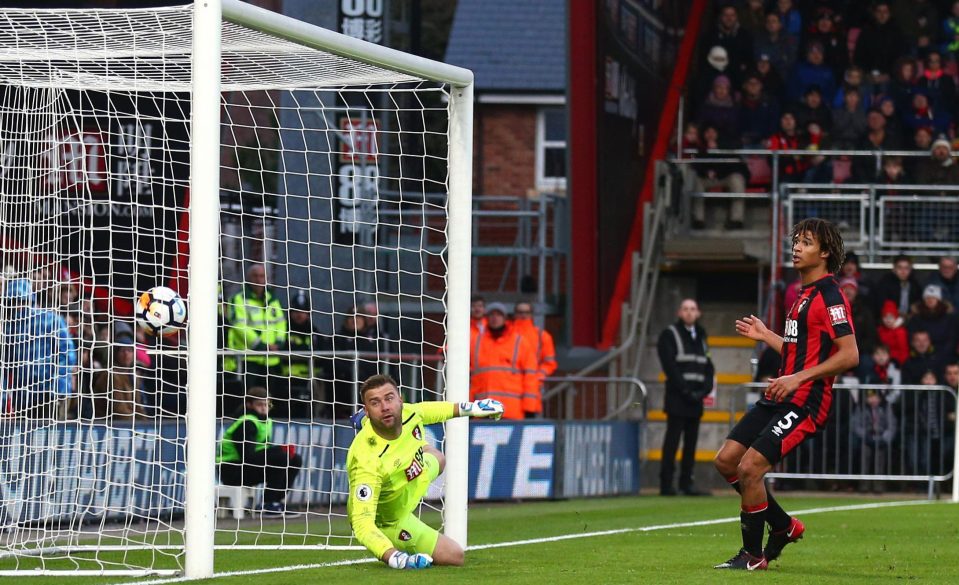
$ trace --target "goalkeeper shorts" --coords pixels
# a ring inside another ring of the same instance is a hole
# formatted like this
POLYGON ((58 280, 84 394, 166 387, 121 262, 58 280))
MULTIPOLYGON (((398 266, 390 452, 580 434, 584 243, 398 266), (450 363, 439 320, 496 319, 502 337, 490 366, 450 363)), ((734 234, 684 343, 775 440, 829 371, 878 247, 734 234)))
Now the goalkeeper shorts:
MULTIPOLYGON (((415 509, 395 524, 380 528, 396 549, 410 554, 421 553, 432 555, 439 537, 438 531, 424 523, 417 515, 415 509)), ((429 486, 439 475, 439 463, 435 455, 424 453, 426 471, 411 488, 415 490, 413 501, 418 505, 421 498, 426 495, 429 486)))

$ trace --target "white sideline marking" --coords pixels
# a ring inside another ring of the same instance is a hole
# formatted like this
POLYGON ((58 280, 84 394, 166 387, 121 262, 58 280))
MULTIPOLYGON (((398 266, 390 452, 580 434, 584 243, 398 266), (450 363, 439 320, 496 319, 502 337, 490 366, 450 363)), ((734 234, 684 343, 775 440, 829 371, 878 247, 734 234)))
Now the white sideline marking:
MULTIPOLYGON (((588 532, 530 539, 470 546, 466 550, 479 550, 527 545, 638 532, 645 532, 670 529, 713 525, 740 521, 739 516, 726 518, 627 528, 588 532)), ((378 559, 365 558, 331 562, 216 573, 213 578, 275 573, 378 562, 378 559)), ((807 515, 832 512, 875 509, 879 508, 952 503, 948 501, 926 500, 909 500, 905 501, 882 502, 813 508, 791 512, 792 515, 807 515)), ((143 581, 124 581, 122 585, 160 585, 170 583, 184 582, 193 580, 185 577, 178 577, 143 581)))

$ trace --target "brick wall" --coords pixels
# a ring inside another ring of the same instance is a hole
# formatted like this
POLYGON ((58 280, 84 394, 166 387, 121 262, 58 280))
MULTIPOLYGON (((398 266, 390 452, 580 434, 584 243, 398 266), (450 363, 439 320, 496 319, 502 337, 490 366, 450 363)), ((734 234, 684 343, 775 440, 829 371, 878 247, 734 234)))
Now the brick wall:
POLYGON ((494 105, 478 105, 478 119, 474 124, 474 162, 477 166, 475 173, 474 193, 480 195, 524 195, 535 188, 536 106, 494 105))

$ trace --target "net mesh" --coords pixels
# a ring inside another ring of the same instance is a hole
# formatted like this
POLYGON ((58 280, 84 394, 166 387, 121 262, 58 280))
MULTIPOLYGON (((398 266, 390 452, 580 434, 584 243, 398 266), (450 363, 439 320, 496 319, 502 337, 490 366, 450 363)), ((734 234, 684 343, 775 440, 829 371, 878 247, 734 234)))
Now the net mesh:
MULTIPOLYGON (((167 285, 189 302, 189 198, 189 190, 192 8, 140 10, 0 10, 0 234, 4 239, 0 358, 0 571, 158 571, 182 569, 188 348, 186 332, 150 337, 134 318, 134 299, 144 290, 167 285)), ((445 345, 449 87, 315 50, 231 23, 223 23, 221 155, 221 172, 218 430, 236 449, 219 450, 217 544, 228 547, 356 547, 344 515, 348 486, 343 463, 354 433, 347 417, 356 409, 358 382, 374 373, 390 373, 409 401, 435 398, 442 388, 440 351, 445 345), (271 407, 269 449, 244 415, 256 416, 256 387, 264 388, 271 407)), ((441 508, 441 477, 431 492, 431 505, 441 508)))

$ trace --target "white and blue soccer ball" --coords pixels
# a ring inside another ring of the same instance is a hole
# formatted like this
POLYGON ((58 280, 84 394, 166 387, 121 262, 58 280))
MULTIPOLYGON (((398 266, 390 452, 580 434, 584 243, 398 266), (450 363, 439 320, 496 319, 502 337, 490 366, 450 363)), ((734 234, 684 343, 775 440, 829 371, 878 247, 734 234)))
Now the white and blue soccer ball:
POLYGON ((154 335, 169 335, 186 327, 188 313, 185 300, 175 291, 165 286, 156 286, 141 294, 136 302, 136 318, 139 324, 148 332, 154 335))

